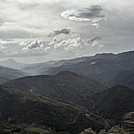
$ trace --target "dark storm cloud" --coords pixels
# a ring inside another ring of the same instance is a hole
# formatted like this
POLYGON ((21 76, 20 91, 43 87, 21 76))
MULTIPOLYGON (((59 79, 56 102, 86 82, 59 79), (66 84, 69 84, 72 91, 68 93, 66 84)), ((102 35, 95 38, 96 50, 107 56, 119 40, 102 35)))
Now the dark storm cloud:
POLYGON ((53 36, 61 34, 68 34, 72 31, 69 29, 64 28, 64 29, 54 31, 54 32, 49 35, 49 36, 53 36))
POLYGON ((76 14, 76 18, 95 18, 93 17, 101 18, 106 16, 100 12, 104 10, 103 9, 101 6, 97 5, 94 5, 89 8, 86 8, 82 10, 78 10, 79 12, 79 13, 77 16, 76 14))
POLYGON ((82 21, 92 21, 92 19, 99 19, 99 20, 105 17, 106 16, 102 13, 103 9, 102 6, 98 5, 93 5, 88 8, 84 8, 79 10, 73 10, 75 9, 64 11, 66 12, 61 13, 61 17, 62 16, 71 20, 82 21))

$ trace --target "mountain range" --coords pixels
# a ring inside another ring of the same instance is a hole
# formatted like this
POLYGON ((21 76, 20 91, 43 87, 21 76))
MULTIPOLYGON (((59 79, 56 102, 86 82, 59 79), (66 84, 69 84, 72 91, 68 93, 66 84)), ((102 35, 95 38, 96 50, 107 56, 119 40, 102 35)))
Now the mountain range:
POLYGON ((28 65, 23 63, 19 63, 12 59, 10 59, 6 61, 0 61, 0 65, 3 66, 10 68, 14 68, 20 70, 25 73, 25 74, 30 76, 37 75, 53 75, 58 73, 62 71, 70 71, 78 73, 78 74, 86 76, 91 78, 91 77, 95 79, 101 80, 108 83, 112 83, 113 79, 115 79, 120 72, 124 72, 131 71, 134 69, 134 51, 128 51, 130 52, 125 52, 117 54, 107 53, 97 54, 94 56, 77 58, 68 60, 52 61, 47 61, 49 62, 30 64, 28 65))
POLYGON ((1 84, 9 80, 14 79, 21 77, 27 76, 26 75, 26 73, 25 73, 20 70, 18 70, 14 69, 1 66, 0 67, 0 84, 1 84))
POLYGON ((6 61, 4 66, 0 66, 0 123, 6 122, 8 124, 33 124, 44 125, 48 127, 57 132, 66 132, 72 134, 80 133, 84 129, 91 127, 96 131, 104 128, 107 130, 115 125, 123 125, 124 115, 134 112, 134 51, 129 51, 131 52, 127 52, 116 54, 109 53, 97 54, 94 56, 77 58, 69 60, 49 61, 44 63, 26 64, 20 64, 13 60, 6 61), (11 64, 6 64, 9 62, 14 63, 16 69, 11 68, 11 64))
POLYGON ((6 60, 0 61, 0 66, 6 67, 9 68, 18 69, 18 70, 23 68, 27 66, 27 64, 23 63, 16 62, 14 59, 10 59, 6 60))
POLYGON ((109 85, 112 85, 110 86, 120 84, 128 85, 134 88, 134 70, 125 70, 127 71, 122 71, 118 72, 118 73, 115 78, 110 81, 109 80, 109 85))
POLYGON ((101 80, 105 82, 109 82, 116 77, 119 72, 124 71, 129 71, 134 69, 134 51, 130 51, 128 52, 127 52, 116 54, 109 53, 97 54, 94 56, 88 57, 84 57, 68 60, 54 61, 50 63, 52 64, 48 64, 49 62, 41 64, 35 64, 37 65, 27 67, 22 69, 22 71, 26 72, 32 75, 42 75, 44 74, 49 75, 56 74, 62 71, 70 71, 75 72, 82 75, 87 76, 91 78, 92 77, 96 79, 101 80))

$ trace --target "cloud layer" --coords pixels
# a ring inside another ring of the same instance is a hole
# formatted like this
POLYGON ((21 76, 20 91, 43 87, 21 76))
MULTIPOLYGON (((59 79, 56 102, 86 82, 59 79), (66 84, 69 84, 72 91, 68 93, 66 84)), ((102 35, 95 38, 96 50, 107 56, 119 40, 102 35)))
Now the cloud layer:
POLYGON ((99 48, 103 47, 100 42, 101 38, 100 37, 96 37, 92 39, 88 39, 88 40, 81 37, 79 36, 81 35, 75 35, 71 34, 67 36, 63 34, 63 35, 60 34, 55 37, 51 38, 53 39, 49 41, 44 41, 38 40, 27 42, 20 42, 6 41, 0 40, 0 56, 3 57, 27 57, 42 56, 51 57, 49 56, 54 55, 52 56, 63 53, 65 57, 71 54, 73 54, 70 56, 78 56, 84 52, 88 55, 89 51, 95 48, 99 48))
POLYGON ((65 58, 70 58, 87 55, 91 55, 95 54, 99 52, 119 52, 134 49, 134 37, 133 39, 134 31, 134 14, 133 16, 134 8, 134 0, 129 0, 129 2, 125 0, 91 0, 93 1, 87 0, 32 0, 0 0, 0 5, 1 9, 0 16, 0 57, 26 57, 23 59, 27 60, 27 57, 34 57, 33 60, 35 60, 35 56, 39 58, 38 62, 41 58, 44 60, 54 59, 65 58))

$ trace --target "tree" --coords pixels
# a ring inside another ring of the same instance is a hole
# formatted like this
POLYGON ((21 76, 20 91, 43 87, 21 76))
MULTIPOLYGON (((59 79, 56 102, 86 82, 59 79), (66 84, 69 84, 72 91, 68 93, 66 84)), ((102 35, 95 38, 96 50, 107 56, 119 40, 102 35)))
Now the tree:
POLYGON ((91 129, 93 128, 88 128, 86 129, 82 132, 79 134, 96 134, 96 132, 91 129))
POLYGON ((108 134, 110 133, 114 133, 117 134, 115 133, 120 134, 129 134, 129 132, 127 132, 122 128, 124 127, 121 127, 119 125, 112 127, 108 132, 108 134))
POLYGON ((106 129, 102 129, 98 134, 109 134, 104 130, 106 129))

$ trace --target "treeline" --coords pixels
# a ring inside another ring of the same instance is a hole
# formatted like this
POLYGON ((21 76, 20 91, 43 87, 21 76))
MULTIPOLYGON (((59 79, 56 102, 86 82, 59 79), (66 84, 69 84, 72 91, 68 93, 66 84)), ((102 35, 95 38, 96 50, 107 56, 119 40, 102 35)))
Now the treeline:
MULTIPOLYGON (((108 130, 103 129, 99 132, 98 133, 92 130, 92 128, 88 128, 86 129, 82 132, 79 134, 132 134, 132 131, 131 133, 126 131, 122 126, 121 128, 118 124, 117 126, 115 126, 108 130)), ((134 132, 133 131, 133 133, 134 133, 134 132)))
MULTIPOLYGON (((0 127, 0 134, 71 134, 67 132, 55 132, 51 129, 47 129, 39 127, 29 127, 23 128, 23 129, 19 127, 17 128, 18 127, 14 128, 6 127, 4 129, 0 127)), ((92 128, 88 128, 83 131, 80 133, 78 134, 133 134, 134 132, 127 132, 122 126, 121 128, 118 124, 118 126, 115 126, 108 130, 103 129, 99 132, 98 133, 93 130, 92 128)))

